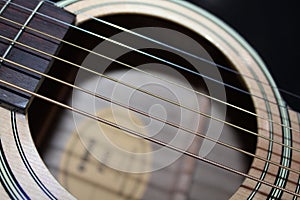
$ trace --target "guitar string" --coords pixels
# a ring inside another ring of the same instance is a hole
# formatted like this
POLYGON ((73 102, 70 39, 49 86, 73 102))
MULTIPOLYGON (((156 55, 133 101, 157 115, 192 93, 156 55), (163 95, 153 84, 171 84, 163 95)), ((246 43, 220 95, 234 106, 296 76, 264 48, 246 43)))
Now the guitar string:
MULTIPOLYGON (((146 94, 157 98, 186 109, 188 110, 212 119, 226 124, 230 126, 249 133, 258 137, 260 137, 268 141, 271 141, 282 146, 292 149, 296 151, 300 152, 300 150, 290 146, 286 144, 281 143, 264 136, 260 135, 257 133, 238 126, 233 124, 226 121, 221 120, 215 117, 209 115, 205 113, 196 111, 194 109, 184 106, 181 105, 176 102, 164 98, 158 95, 156 95, 147 91, 137 88, 113 78, 86 68, 71 62, 65 60, 53 55, 34 48, 16 41, 13 43, 23 46, 27 48, 43 54, 53 58, 64 62, 89 72, 105 78, 131 88, 137 90, 146 94)), ((13 41, 12 40, 3 36, 0 36, 2 38, 4 38, 9 41, 13 41)))
MULTIPOLYGON (((267 121, 271 123, 279 125, 283 127, 285 127, 296 132, 298 132, 300 131, 293 128, 286 125, 284 125, 278 122, 274 122, 276 121, 257 115, 259 114, 253 113, 255 116, 259 118, 267 121)), ((22 43, 18 42, 15 42, 18 44, 27 48, 29 48, 35 51, 37 51, 38 50, 22 43)), ((211 97, 210 96, 191 89, 190 88, 186 88, 197 93, 204 94, 206 98, 207 97, 211 97)), ((6 40, 13 41, 10 39, 0 35, 0 38, 2 38, 6 40)), ((162 77, 153 76, 160 79, 164 81, 168 82, 170 81, 160 78, 162 77)), ((94 52, 89 50, 82 47, 77 47, 83 49, 84 49, 90 52, 94 52)), ((55 37, 50 35, 48 36, 54 39, 57 37, 55 37)), ((68 44, 70 42, 62 41, 68 44)), ((31 30, 33 29, 29 27, 28 27, 26 27, 30 29, 31 30)), ((175 83, 174 81, 174 85, 178 85, 175 83)), ((229 103, 226 102, 224 103, 227 103, 226 105, 229 103)), ((0 15, 0 19, 2 18, 0 15)), ((117 63, 120 61, 116 61, 117 63)), ((232 106, 234 105, 230 104, 228 105, 232 105, 232 106)), ((171 80, 170 82, 173 83, 171 80)), ((10 21, 9 19, 8 21, 10 21)), ((37 31, 36 29, 35 31, 37 31)), ((43 34, 45 34, 44 32, 43 34)), ((59 40, 61 40, 60 38, 59 40)), ((43 53, 42 51, 41 53, 43 53)), ((123 64, 125 64, 124 62, 123 64)), ((183 85, 182 87, 184 87, 183 85)))
MULTIPOLYGON (((242 110, 245 112, 260 118, 266 120, 270 121, 271 120, 265 117, 259 116, 255 113, 231 104, 231 107, 235 108, 236 109, 242 110)), ((268 100, 270 99, 264 99, 266 98, 255 95, 252 95, 252 94, 248 92, 248 95, 253 96, 259 98, 278 106, 278 107, 282 107, 288 110, 292 110, 288 107, 287 109, 285 105, 280 105, 273 101, 268 100)), ((220 102, 222 103, 230 106, 228 103, 215 98, 207 95, 203 93, 201 94, 199 93, 201 92, 193 91, 203 96, 204 95, 206 95, 206 97, 218 102, 220 102)), ((44 17, 51 19, 55 21, 58 20, 58 21, 56 22, 68 24, 59 20, 37 12, 37 14, 38 14, 44 17)), ((155 76, 153 74, 145 72, 136 68, 133 70, 139 71, 143 73, 147 74, 151 76, 155 76)), ((120 62, 119 64, 120 64, 133 69, 134 67, 128 65, 120 62)), ((289 129, 291 129, 291 127, 281 123, 278 124, 289 129)), ((29 11, 32 11, 26 7, 20 6, 17 4, 15 5, 29 11)), ((113 60, 103 55, 100 55, 106 59, 113 60)), ((179 86, 180 87, 178 83, 175 83, 175 85, 179 86)), ((300 130, 295 130, 293 131, 300 132, 300 130)), ((87 31, 83 29, 82 29, 79 31, 87 31)), ((164 80, 170 83, 172 81, 164 80)), ((184 88, 184 86, 180 86, 183 88, 184 88)), ((77 27, 72 27, 75 28, 79 28, 77 27)), ((93 34, 95 33, 91 33, 89 34, 93 34)), ((12 3, 13 5, 15 4, 13 3, 12 3)), ((189 89, 191 90, 190 87, 189 89)), ((5 0, 1 0, 3 1, 5 0)), ((69 45, 71 45, 70 43, 69 45)), ((99 54, 98 56, 100 56, 99 54)), ((174 81, 173 83, 174 85, 174 81)))
MULTIPOLYGON (((114 78, 98 72, 94 71, 82 66, 77 64, 53 55, 30 46, 24 44, 17 41, 14 41, 14 43, 20 45, 24 47, 45 55, 68 64, 80 69, 84 70, 88 72, 117 83, 125 86, 143 93, 169 103, 192 112, 203 116, 211 119, 225 124, 229 126, 245 132, 256 136, 273 143, 278 144, 287 148, 300 152, 300 150, 293 146, 290 146, 287 144, 282 143, 275 140, 259 134, 258 133, 239 126, 234 124, 227 121, 222 120, 218 118, 205 113, 183 105, 181 105, 177 102, 174 101, 155 94, 143 89, 135 87, 127 83, 114 78)), ((0 38, 4 38, 9 41, 13 41, 12 40, 3 36, 0 36, 0 38)))
POLYGON ((164 142, 151 137, 146 136, 140 133, 122 126, 118 124, 112 122, 91 114, 84 111, 67 105, 55 100, 46 97, 13 84, 6 81, 0 79, 0 83, 1 83, 11 88, 24 92, 41 99, 71 111, 71 112, 75 112, 83 116, 107 125, 119 130, 124 131, 132 135, 149 141, 168 148, 172 150, 190 157, 195 159, 201 161, 230 172, 246 178, 250 179, 255 182, 259 182, 268 186, 282 191, 295 196, 300 197, 300 194, 295 193, 295 192, 285 188, 280 187, 269 182, 264 180, 260 180, 260 179, 254 176, 244 173, 233 168, 227 166, 206 158, 202 157, 190 152, 164 142))
MULTIPOLYGON (((246 113, 252 115, 256 117, 274 124, 276 124, 299 133, 300 131, 300 130, 293 128, 289 126, 265 117, 258 114, 226 102, 213 97, 202 92, 197 91, 169 80, 168 79, 164 79, 151 73, 142 70, 127 64, 123 62, 119 61, 98 53, 85 48, 53 36, 38 30, 27 26, 23 26, 26 28, 33 31, 46 36, 77 48, 93 54, 104 58, 117 63, 121 65, 125 66, 134 70, 145 74, 158 79, 169 83, 176 86, 195 93, 210 99, 226 105, 246 113)), ((17 22, 11 20, 4 17, 0 16, 0 19, 2 19, 11 23, 21 26, 21 24, 17 22)), ((24 46, 28 48, 30 48, 30 47, 21 43, 18 44, 24 46)), ((6 40, 10 40, 7 38, 2 37, 4 36, 0 36, 6 40)), ((31 49, 35 51, 37 50, 35 49, 31 49)))
MULTIPOLYGON (((162 78, 153 74, 137 68, 125 63, 111 58, 102 54, 93 51, 88 49, 72 43, 56 37, 38 30, 30 27, 28 26, 23 26, 26 28, 35 32, 43 35, 56 40, 74 47, 93 54, 95 55, 114 62, 134 70, 150 76, 166 82, 176 86, 184 89, 188 91, 193 92, 202 96, 210 99, 217 102, 224 104, 233 108, 241 111, 274 124, 276 124, 294 131, 296 132, 300 132, 300 130, 293 128, 289 126, 265 117, 251 111, 242 108, 211 96, 199 91, 197 91, 182 85, 170 80, 162 78)), ((1 16, 0 15, 0 19, 2 19, 8 22, 18 25, 18 26, 22 26, 23 25, 19 23, 1 16)))
MULTIPOLYGON (((281 125, 279 126, 285 127, 289 129, 292 129, 297 132, 300 132, 300 130, 297 130, 293 128, 279 122, 275 122, 272 120, 265 117, 260 116, 257 114, 234 105, 228 103, 215 98, 200 92, 192 90, 194 92, 211 99, 215 101, 217 101, 230 106, 236 109, 242 110, 247 113, 253 115, 257 117, 276 124, 281 125)), ((256 97, 264 100, 276 105, 280 107, 282 107, 286 108, 285 106, 281 105, 279 105, 275 102, 268 100, 262 97, 256 96, 254 97, 256 97)), ((135 68, 135 70, 145 73, 149 75, 154 76, 153 74, 145 72, 145 71, 135 68)), ((120 62, 119 64, 123 64, 125 66, 129 67, 133 69, 134 67, 126 65, 128 64, 122 63, 120 62)), ((172 84, 174 84, 180 87, 178 83, 172 82, 172 84)), ((47 15, 44 15, 40 13, 39 14, 45 17, 47 17, 47 15)), ((172 81, 164 80, 165 81, 170 83, 172 81)), ((110 58, 106 57, 106 59, 113 60, 110 58)), ((100 56, 105 57, 106 56, 102 55, 100 56)), ((183 88, 184 88, 184 86, 180 86, 183 88)), ((27 9, 25 10, 29 10, 31 9, 27 9)), ((156 78, 160 78, 158 77, 156 76, 156 78)), ((290 110, 289 108, 286 109, 290 110)), ((71 43, 68 44, 71 45, 71 43)), ((189 90, 191 90, 190 87, 189 90)), ((251 95, 250 92, 249 95, 251 95)), ((19 6, 22 7, 24 6, 19 6)), ((118 61, 116 61, 117 62, 118 64, 118 61)), ((12 4, 14 4, 13 2, 12 4)), ((99 56, 101 55, 97 55, 99 56)))
MULTIPOLYGON (((269 83, 250 76, 242 73, 238 71, 227 66, 221 65, 208 60, 202 57, 198 56, 194 54, 178 48, 174 46, 165 43, 144 35, 138 33, 131 30, 127 29, 126 28, 99 18, 92 16, 82 12, 75 12, 76 15, 82 15, 94 20, 98 22, 112 27, 128 33, 138 37, 154 43, 178 52, 206 63, 213 67, 214 65, 218 68, 223 69, 230 72, 235 74, 244 78, 250 79, 262 84, 278 90, 295 98, 300 99, 300 96, 285 89, 270 85, 269 83)), ((55 3, 49 0, 44 0, 54 5, 56 5, 55 3)))
MULTIPOLYGON (((109 25, 120 30, 124 30, 126 32, 136 36, 152 42, 166 47, 184 54, 197 59, 206 63, 226 70, 241 76, 243 77, 241 73, 235 70, 230 68, 213 62, 201 57, 188 52, 183 50, 164 43, 162 42, 138 33, 129 30, 123 27, 108 22, 103 20, 99 19, 98 23, 99 22, 109 25)), ((129 49, 135 51, 139 53, 156 59, 160 61, 164 61, 165 63, 170 64, 178 68, 182 69, 190 73, 195 74, 202 77, 213 81, 223 85, 249 95, 254 95, 244 90, 236 87, 229 84, 226 84, 210 77, 206 76, 202 74, 186 68, 182 66, 175 66, 176 64, 171 62, 167 60, 164 60, 158 57, 155 58, 155 56, 139 50, 118 42, 119 41, 110 40, 109 42, 116 44, 129 49)), ((250 76, 244 76, 246 78, 247 78, 251 79, 255 81, 271 87, 273 89, 277 89, 287 94, 296 98, 300 99, 300 95, 295 94, 286 90, 278 88, 278 87, 271 86, 270 84, 257 79, 250 76)), ((89 18, 97 21, 97 18, 87 15, 83 13, 78 13, 92 18, 89 18)), ((104 40, 108 41, 109 38, 104 37, 100 35, 97 36, 101 36, 104 40)), ((50 3, 56 6, 55 3, 48 0, 44 0, 50 3)), ((82 31, 88 31, 83 29, 82 29, 82 31)), ((264 98, 262 97, 256 96, 259 98, 264 98)), ((96 33, 91 33, 92 35, 96 33)), ((276 105, 276 102, 272 102, 275 103, 276 105)), ((71 27, 74 28, 76 27, 71 27)), ((286 106, 281 106, 284 107, 286 106)))
POLYGON ((87 90, 75 85, 56 78, 52 76, 46 74, 33 69, 29 67, 13 61, 2 57, 0 57, 0 60, 2 60, 26 70, 57 82, 61 83, 61 84, 66 86, 71 87, 79 91, 83 92, 87 94, 106 101, 116 105, 120 107, 128 109, 134 112, 138 113, 147 117, 153 119, 184 131, 195 136, 199 137, 215 142, 220 145, 236 151, 246 155, 250 156, 277 166, 286 169, 295 173, 300 176, 300 171, 289 167, 284 166, 276 162, 269 160, 266 159, 262 157, 246 151, 242 149, 236 147, 205 135, 204 133, 199 132, 189 129, 166 120, 164 120, 156 116, 147 113, 131 106, 128 106, 109 98, 94 92, 87 90))
MULTIPOLYGON (((283 108, 286 109, 291 110, 290 108, 286 108, 286 106, 284 105, 277 104, 277 102, 271 101, 270 100, 260 96, 256 95, 253 94, 249 92, 234 86, 222 82, 210 77, 186 68, 184 67, 171 62, 172 61, 165 60, 161 58, 155 56, 151 54, 149 54, 138 49, 133 48, 124 44, 103 36, 79 27, 65 22, 53 17, 44 14, 39 12, 36 12, 36 14, 41 16, 59 23, 70 27, 74 29, 78 30, 95 37, 102 39, 111 43, 128 49, 141 54, 157 60, 173 66, 174 67, 181 69, 193 74, 209 80, 238 91, 239 92, 258 98, 283 108)), ((15 4, 17 3, 10 2, 10 4, 30 12, 32 10, 21 5, 15 4)), ((0 0, 5 2, 7 2, 4 0, 0 0)))

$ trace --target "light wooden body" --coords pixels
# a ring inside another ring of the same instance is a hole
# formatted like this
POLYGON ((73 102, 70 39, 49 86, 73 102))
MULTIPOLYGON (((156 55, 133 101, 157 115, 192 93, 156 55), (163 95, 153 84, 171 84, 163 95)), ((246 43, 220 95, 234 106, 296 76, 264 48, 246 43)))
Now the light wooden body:
MULTIPOLYGON (((221 22, 212 18, 203 11, 197 9, 193 10, 189 8, 183 3, 179 3, 168 1, 163 1, 143 0, 143 3, 137 0, 131 0, 132 4, 116 0, 87 0, 76 2, 65 7, 67 10, 75 13, 79 10, 87 8, 85 14, 91 15, 97 17, 111 14, 130 13, 135 13, 161 17, 180 24, 189 28, 201 35, 214 44, 227 56, 239 72, 245 75, 259 80, 264 83, 269 83, 275 87, 272 79, 265 68, 263 63, 247 44, 231 30, 221 22)), ((0 124, 1 142, 3 146, 3 152, 14 175, 25 192, 33 199, 45 199, 49 198, 42 189, 43 188, 33 176, 28 169, 20 152, 20 148, 24 150, 24 155, 36 176, 45 187, 56 197, 60 199, 69 199, 73 198, 52 176, 47 169, 39 155, 32 140, 26 115, 18 114, 15 116, 8 110, 0 108, 1 121, 0 124), (14 134, 12 121, 16 120, 16 126, 18 131, 14 134)), ((252 97, 256 110, 257 115, 281 124, 290 123, 291 128, 295 130, 300 130, 299 114, 290 110, 289 108, 281 108, 256 97, 252 97), (288 115, 288 120, 284 120, 284 113, 288 115)), ((257 118, 258 129, 257 133, 269 138, 272 133, 275 141, 283 143, 283 137, 288 135, 292 136, 292 141, 291 145, 296 149, 300 149, 300 141, 299 132, 283 128, 277 124, 273 124, 268 120, 257 118)), ((268 85, 259 83, 249 78, 243 78, 251 93, 264 98, 264 92, 268 99, 284 106, 283 102, 277 90, 268 85)), ((232 199, 246 199, 253 191, 257 183, 247 178, 237 192, 233 195, 232 199)), ((290 171, 286 181, 285 189, 298 193, 299 181, 299 174, 290 171)), ((269 141, 258 137, 256 153, 259 157, 267 158, 269 145, 269 141)), ((259 178, 262 174, 266 163, 258 159, 254 159, 249 175, 259 178)), ((282 146, 273 143, 272 155, 270 160, 277 163, 281 162, 283 154, 282 146)), ((275 182, 279 167, 270 164, 266 174, 264 180, 271 183, 275 182)), ((255 199, 266 199, 270 193, 272 188, 263 184, 255 195, 255 199)), ((292 149, 291 168, 299 171, 300 167, 300 153, 292 149)), ((82 15, 78 14, 77 21, 78 24, 87 19, 87 15, 82 15)), ((1 197, 9 198, 4 190, 1 186, 0 191, 1 197)), ((284 193, 281 199, 293 199, 292 195, 284 193)))

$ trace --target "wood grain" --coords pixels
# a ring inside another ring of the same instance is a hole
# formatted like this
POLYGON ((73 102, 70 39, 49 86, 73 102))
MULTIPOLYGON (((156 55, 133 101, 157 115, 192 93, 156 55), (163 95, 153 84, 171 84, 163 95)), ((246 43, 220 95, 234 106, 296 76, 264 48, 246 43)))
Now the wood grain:
MULTIPOLYGON (((115 0, 88 0, 76 2, 64 8, 72 13, 87 8, 84 14, 77 14, 76 24, 80 24, 88 19, 87 15, 98 17, 113 14, 133 13, 163 18, 179 24, 192 30, 214 44, 230 61, 237 70, 247 77, 253 77, 243 79, 251 94, 255 109, 257 115, 263 118, 257 118, 257 131, 259 135, 277 142, 288 142, 287 137, 291 137, 291 146, 300 149, 299 124, 298 114, 283 105, 272 84, 272 80, 264 68, 263 64, 251 48, 246 45, 242 39, 220 22, 206 16, 204 11, 198 11, 172 1, 162 1, 144 0, 142 5, 138 0, 129 1, 132 3, 115 0), (283 128, 283 123, 292 128, 283 128)), ((13 174, 21 187, 32 199, 48 198, 69 199, 75 198, 69 193, 53 178, 37 152, 28 126, 27 113, 21 114, 16 114, 4 108, 0 108, 0 135, 3 151, 13 174), (19 133, 14 133, 14 120, 19 133), (20 153, 20 146, 22 146, 24 154, 20 153), (25 155, 27 161, 23 160, 25 155), (31 170, 27 167, 31 165, 31 170)), ((292 195, 287 193, 277 194, 275 189, 246 178, 241 186, 232 197, 232 199, 246 199, 252 195, 256 199, 270 199, 279 197, 283 199, 293 199, 292 195), (270 195, 275 192, 275 197, 270 195)), ((262 179, 270 183, 276 183, 280 178, 280 167, 255 158, 252 163, 248 174, 254 177, 262 179)), ((256 155, 277 163, 285 164, 281 161, 287 157, 282 153, 288 149, 260 137, 257 140, 256 155), (273 147, 270 153, 270 143, 273 147)), ((11 80, 15 83, 29 85, 21 80, 36 80, 28 89, 34 91, 39 82, 39 78, 17 70, 6 64, 0 71, 0 78, 11 80)), ((47 71, 51 59, 40 55, 34 55, 30 52, 18 52, 23 48, 15 48, 16 54, 8 57, 39 69, 39 65, 45 66, 41 71, 47 71)), ((34 35, 29 31, 25 31, 21 41, 38 47, 42 46, 44 51, 56 54, 59 43, 34 35)), ((38 16, 31 25, 44 31, 57 36, 63 38, 68 28, 44 19, 38 16)), ((299 193, 299 173, 289 172, 284 181, 284 188, 295 193, 299 193)), ((287 158, 290 163, 288 167, 300 171, 300 152, 291 149, 291 156, 287 158)), ((51 6, 41 8, 51 16, 61 16, 63 20, 73 23, 73 15, 60 13, 51 6)), ((2 20, 0 34, 11 36, 4 30, 18 30, 12 25, 7 25, 2 20)), ((9 179, 2 179, 2 185, 0 191, 1 197, 8 198, 9 193, 4 183, 9 179)), ((19 13, 13 9, 9 9, 8 18, 12 13, 17 21, 19 13)), ((4 50, 7 43, 0 41, 0 54, 4 50)), ((11 94, 2 101, 9 102, 16 97, 11 94)), ((27 96, 17 95, 23 100, 30 98, 27 96)), ((25 6, 33 7, 30 2, 25 6)), ((27 2, 21 0, 17 3, 27 2)), ((0 92, 3 93, 3 88, 0 92)))

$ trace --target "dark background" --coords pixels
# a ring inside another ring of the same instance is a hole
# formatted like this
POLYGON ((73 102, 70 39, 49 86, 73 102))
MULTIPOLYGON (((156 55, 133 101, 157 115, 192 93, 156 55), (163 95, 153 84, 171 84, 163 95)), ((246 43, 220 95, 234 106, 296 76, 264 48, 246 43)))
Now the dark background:
MULTIPOLYGON (((300 27, 300 1, 292 0, 286 1, 272 0, 187 0, 201 7, 215 15, 233 28, 255 49, 265 62, 278 87, 300 95, 300 91, 299 66, 298 60, 300 59, 300 27)), ((281 93, 288 105, 297 110, 300 111, 300 99, 281 93)))

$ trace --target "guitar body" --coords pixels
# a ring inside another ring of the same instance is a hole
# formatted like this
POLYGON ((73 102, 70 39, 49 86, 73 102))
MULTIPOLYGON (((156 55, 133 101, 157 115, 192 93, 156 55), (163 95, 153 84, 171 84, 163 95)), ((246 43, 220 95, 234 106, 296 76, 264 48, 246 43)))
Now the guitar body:
MULTIPOLYGON (((6 107, 0 108, 0 136, 1 147, 0 172, 1 180, 0 191, 1 199, 71 199, 75 198, 116 199, 151 199, 155 197, 161 199, 206 199, 210 197, 221 199, 296 199, 300 189, 300 151, 300 115, 289 108, 282 99, 273 80, 262 61, 251 47, 236 33, 222 22, 203 10, 183 1, 175 1, 132 0, 128 1, 112 0, 87 0, 83 1, 67 0, 56 4, 65 10, 76 15, 75 25, 84 29, 98 26, 97 22, 91 23, 91 16, 102 19, 112 16, 122 16, 110 18, 116 22, 138 24, 128 28, 144 34, 141 20, 145 20, 146 24, 153 29, 156 23, 173 24, 164 29, 183 30, 196 41, 204 41, 203 45, 214 61, 221 54, 224 65, 228 65, 242 75, 235 74, 230 82, 236 82, 251 94, 245 101, 247 105, 243 105, 244 97, 239 97, 239 92, 235 91, 228 95, 228 89, 221 89, 215 94, 211 91, 218 87, 202 79, 201 84, 207 86, 202 90, 208 94, 212 94, 213 98, 220 98, 244 108, 255 114, 242 114, 233 112, 231 122, 226 113, 235 109, 225 105, 225 116, 219 115, 234 124, 237 119, 239 128, 228 129, 229 124, 222 125, 219 136, 210 133, 213 118, 202 117, 198 119, 197 126, 189 122, 181 122, 195 131, 203 132, 217 140, 224 134, 235 132, 239 133, 243 146, 254 140, 254 148, 239 147, 253 153, 249 162, 249 166, 237 171, 244 171, 247 177, 236 175, 240 178, 235 178, 232 172, 216 171, 214 175, 205 177, 205 171, 203 183, 196 185, 197 179, 203 181, 197 170, 208 170, 202 165, 187 155, 182 155, 175 163, 181 166, 170 163, 169 171, 175 168, 175 173, 168 175, 168 170, 158 169, 152 172, 157 175, 151 175, 151 170, 131 176, 132 171, 123 172, 127 169, 121 167, 119 177, 123 177, 114 182, 115 172, 108 171, 110 167, 115 169, 121 165, 106 166, 99 176, 92 165, 84 164, 85 171, 76 171, 81 162, 91 163, 100 162, 94 150, 90 158, 81 159, 85 154, 84 148, 89 148, 89 142, 80 134, 82 145, 73 145, 80 142, 73 130, 80 131, 86 122, 76 122, 79 117, 59 111, 42 111, 38 109, 41 103, 36 103, 37 96, 23 113, 6 107), (97 192, 99 183, 106 185, 119 195, 97 192), (159 182, 176 177, 170 182, 174 185, 168 189, 159 189, 165 186, 159 182), (75 123, 68 128, 70 134, 66 135, 60 132, 61 128, 73 123, 73 116, 75 123), (40 117, 41 125, 34 129, 35 119, 40 117), (58 151, 46 150, 56 143, 58 151), (62 116, 54 127, 53 123, 57 115, 62 116), (238 179, 231 185, 230 179, 238 179), (247 134, 253 134, 248 141, 247 134), (132 196, 128 196, 131 192, 136 191, 132 196), (279 188, 293 192, 289 193, 279 188), (133 179, 140 179, 134 183, 133 179), (120 194, 119 190, 125 195, 120 194)), ((193 139, 192 146, 186 149, 202 157, 224 159, 220 162, 235 168, 231 162, 231 157, 224 158, 221 149, 214 158, 212 148, 218 148, 215 142, 203 153, 201 146, 205 145, 206 140, 193 139)), ((196 102, 201 102, 197 111, 214 114, 212 99, 196 96, 196 102)), ((120 79, 129 81, 138 76, 133 72, 128 73, 120 68, 121 76, 113 70, 106 72, 120 79), (127 80, 122 74, 129 74, 127 80)), ((64 101, 73 105, 86 104, 91 105, 89 99, 77 100, 82 98, 75 92, 71 98, 64 101)), ((69 32, 64 36, 74 42, 82 40, 80 46, 85 44, 85 37, 69 32)), ((78 86, 85 87, 91 77, 79 80, 78 75, 70 79, 78 86)), ((137 146, 138 151, 149 151, 153 148, 150 143, 138 140, 144 149, 137 146)), ((111 114, 101 106, 91 111, 99 116, 111 114)), ((179 103, 193 104, 193 96, 186 95, 179 103)), ((88 60, 79 56, 80 52, 72 54, 81 61, 71 61, 83 65, 88 60)), ((122 31, 111 34, 111 38, 123 38, 122 31)), ((220 75, 225 81, 231 79, 224 71, 220 75)), ((147 130, 127 126, 147 135, 147 130)), ((135 146, 131 140, 120 145, 135 146)), ((54 70, 60 68, 53 65, 64 66, 51 61, 54 70)), ((165 73, 158 71, 152 73, 168 77, 165 73)), ((38 92, 45 95, 47 86, 40 87, 44 92, 38 92)), ((187 114, 187 119, 198 118, 193 115, 187 114)), ((100 82, 109 88, 111 83, 100 82)), ((188 55, 180 55, 189 62, 188 55)), ((97 45, 90 45, 90 49, 95 50, 97 45)), ((160 48, 150 45, 142 48, 160 48)), ((53 55, 66 55, 57 51, 53 55)), ((155 158, 150 157, 147 161, 154 162, 155 158)), ((176 94, 186 94, 179 89, 176 94)), ((154 33, 148 37, 160 37, 154 33)), ((91 86, 86 88, 93 90, 94 81, 91 86)), ((141 76, 140 81, 149 80, 141 76)), ((145 66, 146 72, 153 72, 145 66)), ((155 79, 151 79, 152 82, 161 83, 155 79)), ((101 29, 91 28, 91 32, 101 29)), ((159 47, 164 51, 169 51, 164 47, 159 47)), ((58 94, 53 88, 53 96, 58 94)), ((237 155, 237 163, 242 162, 237 155)), ((164 40, 173 44, 171 39, 164 40)), ((138 48, 137 42, 131 42, 138 48)), ((183 45, 184 49, 191 47, 183 45)), ((63 46, 60 51, 66 51, 63 46)), ((193 77, 187 80, 197 80, 193 77)), ((137 116, 132 114, 132 120, 137 116)), ((187 88, 194 88, 193 84, 187 88)), ((234 154, 231 150, 228 155, 234 154)))

